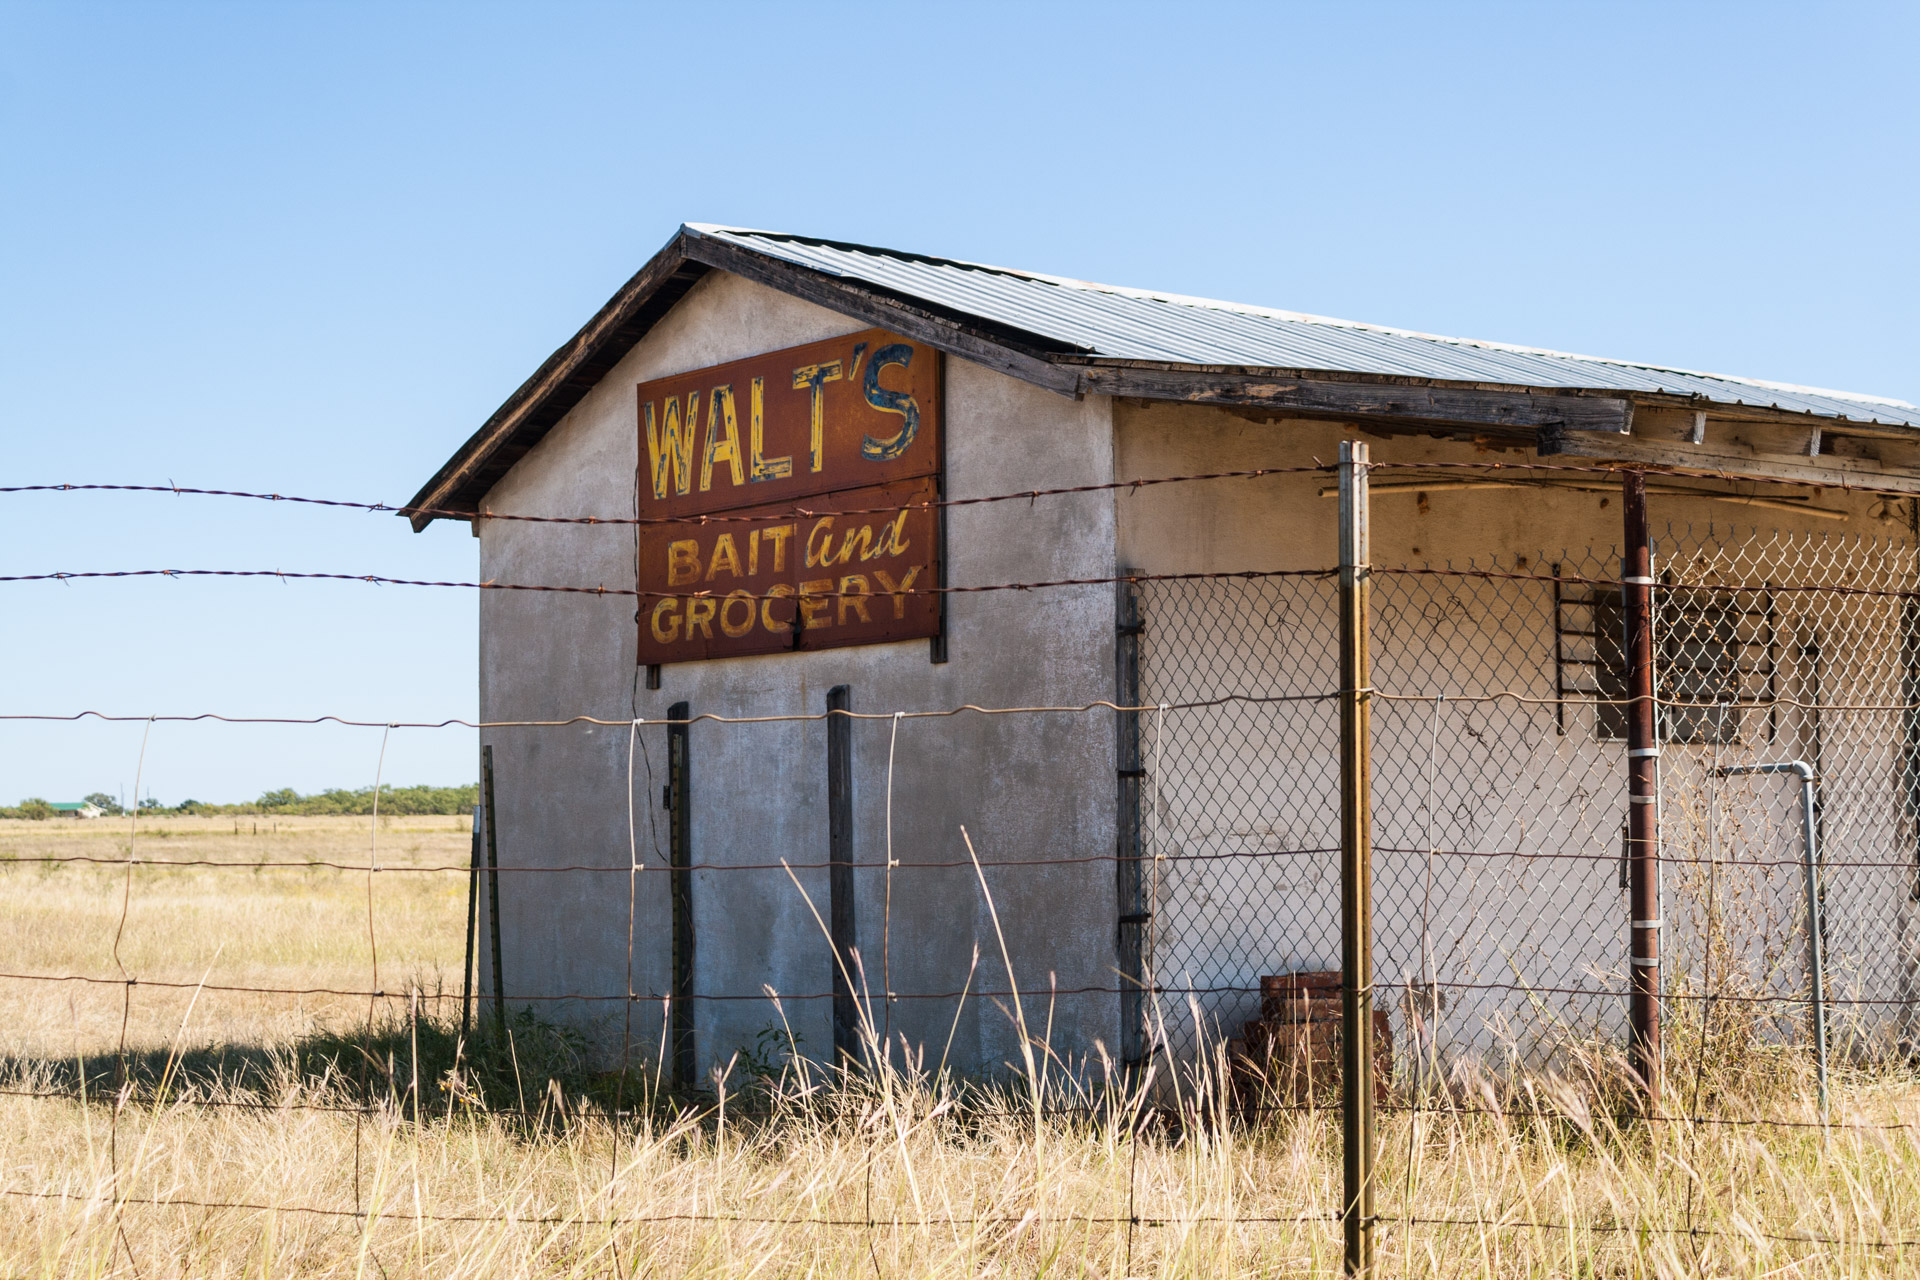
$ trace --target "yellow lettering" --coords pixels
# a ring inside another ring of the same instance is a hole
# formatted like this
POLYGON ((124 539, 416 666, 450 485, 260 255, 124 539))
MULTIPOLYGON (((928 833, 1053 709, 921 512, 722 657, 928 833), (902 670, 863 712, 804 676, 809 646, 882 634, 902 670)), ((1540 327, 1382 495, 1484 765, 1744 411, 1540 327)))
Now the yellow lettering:
POLYGON ((896 517, 886 525, 881 536, 874 544, 871 550, 862 555, 862 561, 868 561, 878 558, 903 555, 910 546, 909 540, 904 537, 904 523, 909 512, 903 508, 896 517))
POLYGON ((722 633, 731 638, 738 638, 747 635, 752 629, 756 620, 757 608, 753 594, 747 590, 737 589, 729 594, 720 605, 718 618, 722 633), (745 619, 737 625, 731 621, 732 609, 739 604, 745 604, 745 619))
POLYGON ((837 621, 841 626, 847 625, 847 613, 850 608, 857 612, 861 622, 871 623, 866 597, 870 592, 866 577, 859 575, 848 575, 840 579, 837 621))
POLYGON ((765 529, 761 531, 761 536, 774 544, 773 572, 778 573, 785 571, 786 540, 796 532, 797 525, 789 524, 765 529))
POLYGON ((873 571, 874 576, 880 583, 885 593, 891 596, 896 620, 904 618, 906 599, 905 593, 911 590, 914 582, 922 566, 916 565, 907 571, 901 580, 896 583, 885 570, 877 569, 873 571))
POLYGON ((795 592, 790 585, 782 583, 770 587, 763 597, 760 608, 761 621, 765 630, 775 633, 791 630, 791 622, 776 622, 772 615, 772 606, 776 599, 792 597, 795 592))
POLYGON ((668 584, 674 586, 685 585, 699 580, 701 569, 698 542, 690 539, 670 542, 668 549, 668 584))
POLYGON ((838 552, 834 553, 833 563, 842 564, 850 563, 856 553, 856 546, 862 560, 872 559, 873 534, 870 526, 864 524, 856 531, 850 531, 845 534, 838 552))
POLYGON ((685 413, 677 396, 664 399, 663 423, 656 430, 655 404, 650 400, 641 407, 648 447, 653 491, 656 499, 667 498, 670 478, 676 494, 685 495, 691 491, 694 437, 697 432, 699 392, 690 392, 687 397, 685 413))
POLYGON ((801 613, 803 631, 831 626, 831 621, 821 619, 817 616, 826 612, 831 608, 830 601, 825 599, 808 599, 812 597, 826 595, 832 592, 835 584, 833 579, 827 578, 800 583, 798 605, 801 613))
POLYGON ((749 542, 748 567, 748 576, 752 577, 758 575, 759 545, 759 530, 750 531, 749 542))
POLYGON ((685 612, 686 634, 688 640, 692 641, 696 628, 708 640, 712 639, 710 624, 717 611, 718 602, 708 597, 698 597, 687 600, 685 612))
POLYGON ((710 395, 707 423, 707 442, 700 474, 700 491, 710 491, 713 468, 716 462, 724 461, 729 464, 733 484, 737 487, 746 483, 738 431, 737 415, 731 385, 714 387, 710 395))
POLYGON ((816 521, 807 538, 804 564, 806 568, 826 567, 832 565, 832 540, 831 533, 835 520, 834 516, 823 516, 816 521), (821 540, 816 549, 816 539, 821 540), (819 539, 822 534, 826 535, 823 539, 819 539))
POLYGON ((810 394, 810 436, 811 470, 817 474, 823 467, 824 407, 824 384, 842 379, 842 367, 839 360, 804 366, 794 369, 792 386, 796 390, 808 390, 810 394))
POLYGON ((679 608, 680 602, 677 598, 667 598, 659 601, 651 613, 650 621, 651 633, 657 643, 671 643, 678 639, 680 626, 679 608), (662 623, 662 614, 667 614, 671 625, 663 630, 662 623))
POLYGON ((756 377, 751 380, 750 393, 750 476, 756 482, 789 477, 792 473, 792 459, 790 455, 776 458, 763 457, 764 413, 764 378, 756 377))
POLYGON ((724 570, 736 578, 740 576, 740 563, 733 537, 730 533, 722 533, 717 538, 705 577, 705 581, 712 581, 718 573, 724 570))
POLYGON ((882 441, 868 434, 859 446, 862 459, 874 462, 890 462, 904 455, 916 436, 920 417, 919 405, 909 393, 887 390, 880 385, 881 370, 891 365, 909 366, 913 357, 913 349, 909 344, 895 343, 877 350, 867 370, 863 384, 865 399, 869 406, 882 412, 902 416, 902 426, 894 436, 882 441))

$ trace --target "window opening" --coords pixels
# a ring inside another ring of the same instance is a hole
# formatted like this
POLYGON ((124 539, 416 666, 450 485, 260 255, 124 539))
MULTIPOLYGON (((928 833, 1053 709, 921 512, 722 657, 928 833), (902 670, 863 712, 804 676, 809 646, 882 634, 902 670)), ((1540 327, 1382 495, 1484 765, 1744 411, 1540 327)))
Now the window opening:
MULTIPOLYGON (((1661 742, 1685 745, 1731 744, 1741 742, 1750 710, 1766 707, 1765 740, 1772 743, 1777 735, 1778 630, 1775 603, 1770 589, 1674 589, 1657 591, 1654 616, 1658 732, 1661 742)), ((1624 611, 1618 587, 1561 583, 1560 566, 1554 565, 1556 727, 1566 734, 1568 701, 1595 701, 1595 736, 1604 741, 1625 741, 1627 682, 1624 611)))

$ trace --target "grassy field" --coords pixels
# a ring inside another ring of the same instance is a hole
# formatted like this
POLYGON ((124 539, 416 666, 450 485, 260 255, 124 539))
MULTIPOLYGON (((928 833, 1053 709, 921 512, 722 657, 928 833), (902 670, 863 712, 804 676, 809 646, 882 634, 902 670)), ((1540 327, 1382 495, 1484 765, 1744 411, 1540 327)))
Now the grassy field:
MULTIPOLYGON (((149 984, 168 982, 234 987, 460 992, 471 821, 465 816, 383 819, 376 834, 370 818, 239 818, 142 817, 136 835, 138 861, 128 877, 128 820, 0 820, 0 974, 54 974, 117 978, 123 971, 149 984), (355 868, 180 866, 184 863, 325 862, 355 868), (378 945, 379 983, 374 982, 368 899, 369 859, 375 859, 371 940, 378 945), (49 858, 101 858, 100 864, 34 861, 49 858), (458 866, 454 873, 413 870, 427 866, 458 866)), ((113 985, 0 980, 7 1011, 6 1049, 13 1056, 69 1058, 115 1052, 124 1011, 130 1048, 166 1047, 174 1040, 189 1001, 196 1001, 186 1043, 272 1044, 367 1017, 364 999, 203 991, 113 985)))
MULTIPOLYGON (((1211 1277, 1321 1274, 1339 1268, 1339 1115, 1294 1113, 1250 1128, 1200 1110, 1148 1120, 1139 1096, 1098 1095, 1080 1116, 1035 1118, 1018 1090, 991 1100, 944 1082, 889 1076, 835 1089, 793 1064, 723 1110, 679 1116, 626 1094, 631 1115, 617 1130, 579 1101, 607 1081, 581 1073, 543 1089, 538 1046, 466 1046, 453 1074, 452 1004, 427 1001, 421 1023, 385 1017, 372 1054, 355 1059, 365 1000, 158 989, 152 981, 365 990, 372 982, 366 864, 377 837, 373 925, 383 989, 458 992, 466 877, 400 868, 466 864, 467 819, 416 818, 283 820, 143 818, 130 893, 125 866, 34 863, 49 855, 126 858, 126 823, 0 823, 0 973, 117 975, 122 964, 142 985, 3 982, 5 1046, 13 1068, 0 1109, 0 1276, 934 1276, 1211 1277), (230 1045, 263 1051, 264 1073, 221 1084, 206 1053, 230 1045), (147 1064, 137 1098, 120 1106, 112 1091, 124 1010, 126 1045, 147 1064), (356 870, 164 867, 200 860, 340 862, 356 870), (475 1101, 482 1089, 539 1113, 531 1120, 475 1101), (86 1080, 89 1101, 28 1099, 20 1091, 70 1091, 86 1080), (741 1118, 745 1103, 773 1107, 774 1120, 741 1118), (197 1051, 169 1074, 169 1047, 197 1051)), ((1616 1127, 1597 1076, 1504 1093, 1462 1076, 1445 1098, 1475 1111, 1383 1116, 1379 1203, 1382 1276, 1905 1276, 1920 1269, 1920 1097, 1906 1077, 1843 1073, 1832 1127, 1821 1129, 1794 1057, 1756 1074, 1748 1053, 1708 1085, 1719 1115, 1768 1116, 1802 1128, 1675 1122, 1616 1127)))

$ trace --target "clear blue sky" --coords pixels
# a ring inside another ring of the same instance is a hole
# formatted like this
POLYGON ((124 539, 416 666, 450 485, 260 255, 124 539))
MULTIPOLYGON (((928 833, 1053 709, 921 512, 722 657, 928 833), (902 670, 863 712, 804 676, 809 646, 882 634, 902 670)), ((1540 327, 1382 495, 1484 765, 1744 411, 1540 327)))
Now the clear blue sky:
MULTIPOLYGON (((5 450, 0 482, 164 482, 402 502, 526 375, 687 219, 769 227, 1437 331, 1920 399, 1915 221, 1920 5, 1614 4, 926 5, 0 4, 0 298, 5 450)), ((474 713, 476 606, 471 593, 259 581, 127 581, 0 585, 0 710, 313 714, 410 719, 474 713)), ((466 529, 210 498, 0 496, 0 573, 147 567, 281 568, 468 578, 476 560, 466 529)), ((267 788, 367 785, 380 747, 378 730, 249 731, 160 725, 147 755, 147 790, 164 801, 248 799, 267 788)), ((0 800, 132 788, 139 728, 0 726, 0 800)), ((396 782, 471 780, 471 734, 396 733, 385 773, 396 782)))

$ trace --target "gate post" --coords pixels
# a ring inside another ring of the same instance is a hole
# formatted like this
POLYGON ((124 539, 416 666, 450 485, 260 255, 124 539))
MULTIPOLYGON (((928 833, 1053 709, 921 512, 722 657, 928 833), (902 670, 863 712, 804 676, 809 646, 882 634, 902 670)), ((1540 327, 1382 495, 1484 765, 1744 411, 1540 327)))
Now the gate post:
POLYGON ((1374 1071, 1371 963, 1370 814, 1370 579, 1368 445, 1350 441, 1340 445, 1339 484, 1339 598, 1340 636, 1342 928, 1343 1018, 1342 1022, 1343 1218, 1346 1274, 1372 1276, 1374 1264, 1374 1071))
POLYGON ((1630 1064, 1644 1086, 1649 1114, 1657 1113, 1662 1081, 1660 1010, 1661 974, 1661 925, 1658 883, 1657 780, 1659 750, 1656 720, 1652 600, 1654 580, 1646 507, 1645 475, 1632 471, 1623 478, 1623 556, 1621 592, 1625 639, 1627 709, 1628 846, 1630 917, 1630 1064))
POLYGON ((1142 804, 1154 802, 1144 791, 1145 770, 1141 750, 1139 714, 1134 708, 1141 704, 1140 639, 1145 629, 1139 606, 1137 583, 1128 580, 1135 571, 1121 566, 1116 585, 1115 701, 1121 709, 1116 714, 1117 806, 1116 876, 1117 914, 1116 941, 1120 991, 1120 1046, 1122 1063, 1130 1072, 1145 1064, 1149 1039, 1147 1032, 1146 943, 1151 926, 1142 864, 1142 804))

